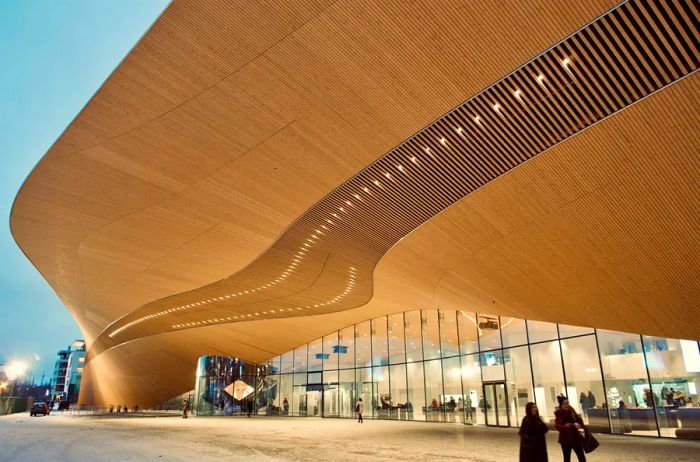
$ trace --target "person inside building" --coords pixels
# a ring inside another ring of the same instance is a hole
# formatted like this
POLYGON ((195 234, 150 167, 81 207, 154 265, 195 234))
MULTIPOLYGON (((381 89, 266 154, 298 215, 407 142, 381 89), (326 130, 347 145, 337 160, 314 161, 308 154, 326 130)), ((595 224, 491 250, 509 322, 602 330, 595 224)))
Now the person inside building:
POLYGON ((187 418, 190 404, 189 406, 189 402, 188 400, 184 400, 183 402, 183 406, 182 410, 183 410, 182 418, 187 418))
POLYGON ((570 462, 572 449, 576 454, 579 462, 586 462, 585 454, 583 449, 582 440, 579 430, 585 428, 583 420, 579 415, 571 406, 568 399, 561 394, 558 398, 559 407, 555 412, 555 425, 559 433, 558 441, 562 448, 564 462, 570 462))
POLYGON ((579 399, 579 401, 584 418, 588 418, 588 410, 590 406, 588 396, 583 392, 581 392, 579 399))
POLYGON ((589 410, 590 408, 594 408, 597 406, 596 399, 595 395, 593 394, 591 390, 589 390, 587 395, 588 399, 589 410))
POLYGON ((520 444, 520 451, 519 462, 547 462, 548 458, 545 435, 548 431, 548 426, 541 420, 537 406, 533 401, 526 404, 525 415, 522 421, 519 433, 521 439, 520 444))

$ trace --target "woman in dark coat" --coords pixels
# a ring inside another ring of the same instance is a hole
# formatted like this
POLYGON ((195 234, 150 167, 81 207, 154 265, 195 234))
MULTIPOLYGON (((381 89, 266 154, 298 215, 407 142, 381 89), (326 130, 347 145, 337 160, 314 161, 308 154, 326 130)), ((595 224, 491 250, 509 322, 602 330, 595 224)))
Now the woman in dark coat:
POLYGON ((530 402, 526 406, 526 414, 522 421, 519 433, 521 438, 520 447, 520 462, 548 462, 545 434, 549 431, 547 427, 540 417, 536 403, 530 402))
POLYGON ((559 433, 559 437, 558 441, 562 447, 564 462, 570 462, 572 449, 576 454, 579 462, 586 462, 586 458, 582 443, 582 438, 578 430, 584 428, 584 424, 582 419, 570 405, 568 399, 563 396, 559 396, 558 401, 560 406, 555 412, 555 425, 559 433))

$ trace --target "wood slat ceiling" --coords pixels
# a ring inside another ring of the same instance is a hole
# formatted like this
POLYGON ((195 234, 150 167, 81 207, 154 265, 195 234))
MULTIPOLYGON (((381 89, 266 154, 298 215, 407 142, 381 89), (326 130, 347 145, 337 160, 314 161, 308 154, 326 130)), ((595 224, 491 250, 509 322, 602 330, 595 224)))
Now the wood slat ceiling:
POLYGON ((700 293, 700 235, 692 231, 700 227, 700 133, 697 128, 700 111, 700 73, 691 76, 564 142, 510 172, 507 176, 470 194, 408 235, 384 256, 374 271, 375 291, 371 300, 362 307, 323 315, 263 320, 210 326, 149 336, 112 348, 89 363, 99 377, 84 397, 86 403, 121 402, 125 396, 140 402, 155 402, 191 388, 197 357, 203 353, 232 355, 260 362, 359 321, 397 312, 425 308, 458 309, 654 335, 698 339, 698 310, 694 302, 700 293), (168 364, 167 370, 152 365, 168 364), (112 384, 122 387, 117 394, 112 384))
POLYGON ((250 266, 226 279, 196 290, 149 303, 110 325, 93 349, 93 355, 122 342, 175 329, 197 328, 206 325, 324 313, 356 307, 371 299, 373 268, 386 251, 414 229, 470 193, 571 136, 695 71, 700 64, 700 15, 695 4, 629 1, 612 10, 443 116, 359 172, 304 213, 250 266))
POLYGON ((616 4, 616 0, 578 1, 562 7, 559 2, 536 0, 525 6, 521 2, 387 1, 361 5, 351 1, 330 2, 262 1, 242 5, 226 0, 177 0, 173 2, 36 167, 22 187, 12 211, 11 226, 18 243, 79 322, 89 345, 108 324, 146 303, 222 279, 249 265, 296 219, 337 186, 434 119, 616 4))

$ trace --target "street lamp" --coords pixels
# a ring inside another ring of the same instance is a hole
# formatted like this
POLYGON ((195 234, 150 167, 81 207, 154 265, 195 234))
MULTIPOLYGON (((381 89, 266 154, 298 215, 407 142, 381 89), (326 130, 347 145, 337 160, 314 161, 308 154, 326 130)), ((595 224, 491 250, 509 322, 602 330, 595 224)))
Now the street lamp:
POLYGON ((14 394, 17 381, 21 376, 25 374, 27 368, 25 364, 19 361, 14 361, 5 367, 5 373, 9 380, 12 381, 12 387, 10 391, 10 397, 14 394))

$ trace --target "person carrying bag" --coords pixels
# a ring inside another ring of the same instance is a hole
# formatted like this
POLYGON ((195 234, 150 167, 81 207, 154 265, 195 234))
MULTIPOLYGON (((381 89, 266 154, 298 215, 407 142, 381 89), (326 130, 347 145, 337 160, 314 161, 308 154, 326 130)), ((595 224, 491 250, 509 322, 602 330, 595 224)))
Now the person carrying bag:
POLYGON ((598 448, 600 444, 597 439, 593 436, 587 428, 585 428, 585 432, 582 438, 582 445, 585 453, 587 454, 593 452, 597 448, 598 448))
POLYGON ((562 448, 563 458, 564 462, 571 462, 571 451, 575 453, 579 462, 586 462, 586 458, 583 446, 583 441, 584 437, 578 432, 585 427, 582 419, 570 405, 568 399, 564 396, 558 396, 559 407, 555 412, 555 425, 559 433, 558 441, 562 448))

